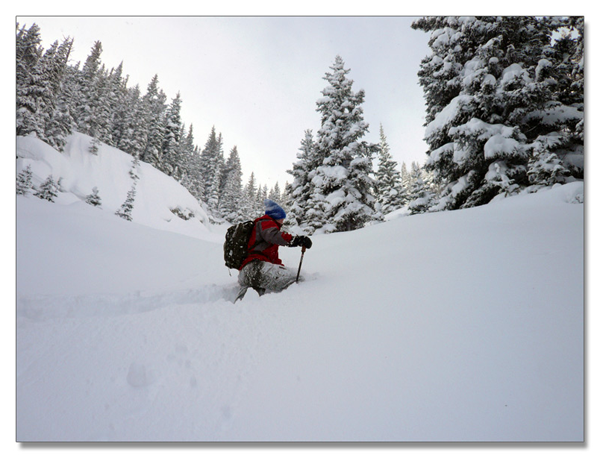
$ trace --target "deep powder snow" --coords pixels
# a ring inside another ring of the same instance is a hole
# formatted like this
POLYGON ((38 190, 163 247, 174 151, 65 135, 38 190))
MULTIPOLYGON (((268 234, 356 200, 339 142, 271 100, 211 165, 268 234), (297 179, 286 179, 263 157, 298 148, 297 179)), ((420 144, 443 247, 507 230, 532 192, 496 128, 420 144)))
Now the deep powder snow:
MULTIPOLYGON (((52 171, 65 177, 59 200, 54 204, 30 196, 17 197, 17 441, 583 441, 584 229, 583 183, 573 183, 534 194, 501 199, 475 209, 412 216, 390 215, 389 221, 352 232, 315 236, 302 265, 307 280, 281 293, 261 296, 250 290, 242 302, 233 303, 237 275, 224 267, 222 255, 223 226, 211 226, 202 208, 173 180, 141 164, 139 188, 142 196, 130 223, 114 215, 129 189, 130 156, 102 146, 97 157, 86 158, 86 137, 77 135, 63 156, 35 139, 18 139, 18 170, 31 163, 37 185, 52 171), (100 210, 81 201, 97 185, 105 203, 100 210), (178 205, 196 212, 193 220, 179 220, 168 208, 178 205), (162 195, 153 205, 152 192, 162 195)), ((297 269, 299 249, 280 248, 283 263, 297 269)))

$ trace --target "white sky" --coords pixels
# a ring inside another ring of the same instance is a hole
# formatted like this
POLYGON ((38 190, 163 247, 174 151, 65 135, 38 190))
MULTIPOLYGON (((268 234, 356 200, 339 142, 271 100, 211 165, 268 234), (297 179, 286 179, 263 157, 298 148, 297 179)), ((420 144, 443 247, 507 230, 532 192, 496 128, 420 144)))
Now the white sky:
POLYGON ((281 186, 292 178, 286 172, 295 160, 305 130, 311 128, 315 136, 320 124, 320 115, 316 111, 316 102, 327 83, 323 78, 338 54, 343 58, 354 82, 353 90, 365 89, 364 117, 371 127, 366 140, 379 142, 379 124, 383 125, 393 157, 400 163, 425 162, 426 145, 423 141, 425 108, 423 95, 417 76, 420 61, 428 54, 428 34, 409 28, 415 17, 255 17, 51 17, 17 16, 18 23, 29 26, 35 22, 40 26, 44 48, 69 36, 74 38, 72 62, 85 61, 95 41, 99 40, 103 45, 102 62, 110 69, 123 62, 125 75, 129 75, 129 87, 138 83, 143 94, 155 73, 170 102, 179 91, 182 98, 182 119, 186 126, 193 124, 196 145, 203 147, 213 125, 223 136, 226 157, 234 145, 238 146, 245 182, 253 170, 259 183, 272 187, 277 180, 281 186))

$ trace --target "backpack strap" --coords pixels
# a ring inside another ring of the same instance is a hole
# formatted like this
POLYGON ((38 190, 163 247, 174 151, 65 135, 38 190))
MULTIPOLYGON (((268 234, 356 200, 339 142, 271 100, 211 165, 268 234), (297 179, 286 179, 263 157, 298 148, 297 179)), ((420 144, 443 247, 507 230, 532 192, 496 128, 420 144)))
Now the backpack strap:
POLYGON ((269 243, 264 240, 259 241, 255 240, 257 239, 256 233, 258 224, 262 224, 265 220, 269 219, 273 219, 267 215, 263 215, 255 220, 254 223, 252 234, 254 234, 255 239, 254 243, 250 246, 248 248, 248 253, 251 254, 262 254, 262 250, 255 250, 255 247, 264 242, 265 243, 269 243))
POLYGON ((253 226, 250 239, 254 233, 254 239, 255 237, 254 243, 250 246, 248 248, 248 253, 251 254, 256 254, 261 252, 253 249, 260 243, 260 242, 256 240, 257 239, 256 234, 256 228, 259 221, 255 219, 253 226))

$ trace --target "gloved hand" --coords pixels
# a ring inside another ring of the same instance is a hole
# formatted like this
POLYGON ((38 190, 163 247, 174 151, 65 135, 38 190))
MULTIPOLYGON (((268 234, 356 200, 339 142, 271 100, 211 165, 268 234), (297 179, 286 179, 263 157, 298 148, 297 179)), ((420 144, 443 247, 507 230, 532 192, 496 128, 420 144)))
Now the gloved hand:
POLYGON ((306 236, 296 235, 298 236, 294 236, 290 243, 290 246, 293 247, 301 246, 305 247, 309 250, 312 246, 312 242, 310 238, 306 236))

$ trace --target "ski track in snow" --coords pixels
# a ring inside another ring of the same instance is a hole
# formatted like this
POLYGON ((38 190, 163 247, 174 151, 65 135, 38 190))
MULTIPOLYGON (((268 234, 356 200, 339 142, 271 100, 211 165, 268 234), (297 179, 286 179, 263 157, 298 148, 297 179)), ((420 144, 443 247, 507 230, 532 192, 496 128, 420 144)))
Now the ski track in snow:
MULTIPOLYGON (((75 318, 99 316, 113 316, 143 313, 176 305, 199 305, 223 302, 228 303, 234 303, 240 287, 237 282, 224 285, 213 284, 179 290, 161 291, 138 291, 127 293, 103 294, 78 294, 68 295, 48 294, 20 295, 17 299, 17 316, 39 321, 57 318, 75 318)), ((304 275, 304 281, 311 281, 317 278, 318 274, 304 275)), ((182 280, 182 283, 189 283, 191 280, 182 280)))
POLYGON ((54 295, 25 295, 18 298, 17 316, 22 316, 34 320, 43 320, 53 318, 103 316, 142 313, 174 305, 193 304, 203 304, 224 301, 233 303, 239 287, 237 283, 225 286, 211 285, 203 286, 196 289, 189 289, 178 291, 152 292, 138 291, 122 294, 54 295))
MULTIPOLYGON (((85 441, 226 440, 250 389, 260 383, 262 368, 300 313, 287 304, 292 313, 283 316, 276 311, 286 305, 285 294, 268 294, 259 299, 256 292, 249 290, 244 300, 233 304, 238 288, 237 282, 224 285, 206 285, 191 289, 156 291, 138 291, 125 294, 52 295, 23 295, 17 300, 18 355, 17 368, 19 413, 27 423, 25 439, 85 441), (147 431, 165 433, 150 436, 147 431), (44 403, 34 402, 42 396, 44 403)), ((319 275, 311 274, 306 279, 313 280, 319 275)))
POLYGON ((165 431, 168 437, 186 440, 221 437, 232 423, 237 407, 245 392, 247 382, 256 364, 256 356, 264 353, 259 347, 272 347, 262 332, 248 332, 248 328, 263 329, 259 323, 266 315, 257 315, 250 306, 255 298, 249 293, 249 301, 243 305, 232 305, 238 285, 210 285, 198 289, 148 294, 142 292, 123 295, 47 296, 20 298, 17 321, 19 332, 18 355, 19 400, 21 412, 37 412, 28 421, 28 429, 37 439, 68 437, 76 441, 149 440, 148 434, 140 435, 140 431, 165 431), (40 390, 47 393, 44 405, 30 405, 29 400, 40 396, 40 390), (40 347, 27 345, 35 334, 37 342, 49 342, 40 353, 40 347), (70 408, 66 408, 63 396, 68 393, 70 408), (171 418, 168 412, 178 411, 178 418, 171 418), (51 355, 62 355, 59 362, 51 355), (87 406, 85 411, 73 406, 87 406))

